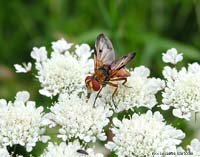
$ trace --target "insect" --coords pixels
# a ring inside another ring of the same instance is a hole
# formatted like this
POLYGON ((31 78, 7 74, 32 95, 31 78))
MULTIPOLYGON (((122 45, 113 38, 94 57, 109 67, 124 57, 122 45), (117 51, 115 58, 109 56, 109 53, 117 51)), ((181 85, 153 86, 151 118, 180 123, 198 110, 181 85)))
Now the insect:
POLYGON ((78 148, 77 152, 85 155, 89 155, 88 154, 85 150, 79 149, 78 148))
POLYGON ((94 101, 93 106, 95 106, 96 101, 99 95, 103 88, 107 85, 114 87, 115 89, 112 95, 112 99, 114 104, 114 100, 113 98, 116 93, 118 88, 118 84, 114 82, 119 81, 123 81, 122 83, 124 86, 127 81, 127 77, 131 74, 124 68, 126 64, 130 61, 135 57, 136 53, 130 53, 126 56, 124 56, 117 60, 115 58, 115 53, 111 42, 108 37, 103 34, 99 34, 96 39, 95 43, 94 54, 94 74, 91 76, 86 76, 85 81, 86 85, 88 94, 87 95, 88 99, 90 96, 92 91, 98 91, 94 101))

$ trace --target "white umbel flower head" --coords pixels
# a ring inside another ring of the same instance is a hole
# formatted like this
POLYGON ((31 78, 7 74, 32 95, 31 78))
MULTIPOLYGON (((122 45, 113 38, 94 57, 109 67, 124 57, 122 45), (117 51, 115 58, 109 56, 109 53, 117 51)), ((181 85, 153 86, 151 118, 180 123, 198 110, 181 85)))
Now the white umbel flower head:
POLYGON ((30 71, 31 71, 32 64, 30 62, 26 64, 24 62, 22 65, 16 64, 14 64, 15 70, 16 68, 16 73, 26 73, 30 71))
POLYGON ((159 112, 155 112, 153 115, 151 111, 149 111, 145 114, 141 114, 143 115, 134 114, 129 120, 125 118, 121 121, 116 118, 113 119, 113 123, 114 125, 111 130, 112 130, 113 134, 114 134, 113 141, 109 141, 105 146, 110 150, 114 151, 118 156, 123 157, 138 157, 151 156, 153 152, 167 152, 171 151, 176 150, 176 146, 180 144, 185 135, 181 130, 178 130, 169 125, 166 124, 162 116, 159 112))
POLYGON ((175 68, 165 67, 163 71, 163 74, 166 80, 166 87, 162 95, 163 96, 161 108, 164 110, 170 109, 168 108, 173 107, 173 115, 177 117, 187 119, 185 120, 190 120, 191 116, 191 112, 199 112, 200 110, 200 83, 199 85, 200 79, 200 65, 197 63, 192 63, 194 64, 189 64, 188 69, 184 68, 183 68, 178 72, 175 68))
MULTIPOLYGON (((143 106, 149 108, 151 108, 157 104, 157 103, 155 95, 156 93, 164 88, 164 83, 165 82, 160 79, 153 78, 149 78, 150 73, 149 69, 143 66, 139 66, 141 67, 137 67, 132 71, 130 72, 131 76, 127 78, 127 84, 123 85, 119 83, 119 87, 115 96, 114 97, 114 101, 117 107, 118 108, 113 107, 117 113, 124 110, 133 109, 134 107, 138 107, 143 106)), ((108 86, 102 91, 102 97, 108 102, 112 103, 112 101, 111 97, 113 92, 115 88, 108 86)))
POLYGON ((86 48, 82 49, 82 51, 78 50, 80 48, 76 48, 75 52, 69 52, 69 48, 72 46, 63 39, 60 40, 52 43, 52 47, 54 51, 51 54, 50 58, 47 58, 47 53, 45 48, 44 47, 40 48, 34 48, 31 54, 31 55, 35 60, 36 58, 36 68, 38 71, 37 78, 38 78, 40 83, 41 83, 42 88, 39 92, 41 94, 49 97, 57 95, 61 93, 71 93, 76 90, 82 90, 82 89, 84 85, 84 80, 86 76, 93 68, 93 60, 89 58, 91 54, 91 52, 90 47, 85 45, 86 48), (76 52, 81 52, 81 55, 80 53, 76 52), (85 53, 86 55, 83 54, 85 53))
POLYGON ((68 145, 65 145, 67 144, 63 142, 59 144, 57 144, 49 143, 47 148, 43 154, 42 153, 41 157, 87 157, 85 156, 90 157, 103 157, 103 155, 101 154, 95 154, 93 150, 94 149, 88 149, 86 150, 83 148, 82 147, 78 141, 74 141, 73 143, 68 143, 68 145), (82 154, 76 151, 78 150, 83 150, 89 155, 82 154))
POLYGON ((162 58, 165 63, 170 63, 175 65, 176 64, 181 61, 182 61, 183 57, 182 54, 178 54, 176 49, 174 48, 172 48, 166 51, 168 52, 164 53, 163 52, 163 57, 162 58))
POLYGON ((77 95, 73 94, 69 96, 70 95, 66 94, 61 96, 59 102, 50 108, 51 112, 47 115, 50 121, 49 125, 52 127, 56 125, 62 126, 60 127, 58 137, 62 139, 64 141, 68 140, 68 141, 72 139, 77 138, 87 143, 88 142, 95 142, 97 138, 101 140, 106 140, 106 136, 104 130, 103 130, 105 126, 109 123, 109 118, 112 114, 112 112, 103 106, 104 105, 93 108, 91 104, 86 103, 86 99, 84 98, 79 98, 77 95))
POLYGON ((0 101, 0 145, 5 146, 11 146, 18 144, 25 147, 28 152, 30 152, 34 146, 35 146, 37 141, 41 141, 45 142, 47 141, 49 137, 42 134, 45 132, 45 122, 43 110, 43 107, 40 107, 36 108, 35 104, 36 103, 32 101, 28 101, 29 97, 29 93, 25 91, 22 91, 17 93, 16 97, 14 102, 6 102, 6 100, 2 99, 0 101))

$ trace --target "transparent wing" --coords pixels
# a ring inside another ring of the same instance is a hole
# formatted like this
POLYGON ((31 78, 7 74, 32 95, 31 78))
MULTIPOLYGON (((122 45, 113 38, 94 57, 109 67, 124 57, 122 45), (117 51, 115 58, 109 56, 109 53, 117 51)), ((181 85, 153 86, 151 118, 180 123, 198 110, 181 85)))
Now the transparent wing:
POLYGON ((95 46, 94 58, 95 62, 95 69, 97 69, 101 66, 106 65, 111 65, 115 60, 115 56, 114 49, 111 42, 108 37, 107 37, 103 34, 99 34, 96 39, 95 46))
POLYGON ((124 56, 119 59, 115 61, 111 64, 111 70, 118 70, 122 68, 130 61, 135 57, 136 53, 130 53, 126 56, 124 56))

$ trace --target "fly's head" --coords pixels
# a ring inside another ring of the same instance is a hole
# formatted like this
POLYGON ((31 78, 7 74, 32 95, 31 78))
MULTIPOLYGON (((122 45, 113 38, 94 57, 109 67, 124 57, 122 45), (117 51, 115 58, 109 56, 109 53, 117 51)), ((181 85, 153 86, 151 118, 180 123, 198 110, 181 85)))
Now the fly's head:
POLYGON ((87 90, 87 97, 89 98, 91 94, 92 91, 99 91, 101 86, 101 84, 92 76, 88 76, 85 78, 85 82, 87 90))

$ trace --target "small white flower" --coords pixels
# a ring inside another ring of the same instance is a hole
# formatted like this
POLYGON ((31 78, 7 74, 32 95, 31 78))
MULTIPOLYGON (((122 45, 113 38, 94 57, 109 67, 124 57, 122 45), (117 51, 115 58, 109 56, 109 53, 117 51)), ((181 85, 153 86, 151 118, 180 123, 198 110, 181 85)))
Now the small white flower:
POLYGON ((180 130, 175 129, 171 125, 167 125, 164 120, 162 116, 159 112, 155 112, 154 114, 150 111, 149 110, 146 114, 142 114, 142 115, 135 114, 129 119, 125 118, 121 121, 116 118, 113 119, 113 123, 112 132, 114 134, 113 141, 110 141, 105 145, 107 149, 108 149, 115 152, 118 156, 123 157, 127 156, 128 157, 138 157, 151 156, 153 152, 171 152, 174 150, 176 150, 176 146, 180 144, 183 141, 181 141, 185 136, 185 134, 180 130))
POLYGON ((62 53, 69 49, 70 49, 73 44, 71 43, 69 43, 64 39, 63 38, 57 41, 53 42, 52 43, 52 47, 54 51, 55 52, 62 53))
POLYGON ((195 73, 200 72, 200 65, 199 64, 195 62, 196 63, 189 64, 188 69, 188 71, 192 72, 190 73, 195 73))
POLYGON ((166 87, 163 92, 162 95, 163 96, 161 108, 165 110, 170 109, 168 108, 173 107, 173 115, 177 117, 187 119, 185 120, 190 120, 191 114, 191 112, 200 112, 200 83, 199 85, 200 79, 200 65, 196 63, 192 63, 194 64, 189 64, 188 69, 188 70, 184 67, 179 71, 178 72, 175 68, 165 67, 163 71, 163 74, 166 79, 166 87))
POLYGON ((168 52, 164 53, 163 52, 163 57, 162 58, 165 63, 169 63, 176 64, 182 60, 183 58, 182 54, 178 54, 176 49, 174 48, 172 48, 166 51, 168 52))
POLYGON ((168 110, 170 107, 171 106, 165 105, 160 105, 161 109, 164 110, 168 110))
POLYGON ((87 59, 91 56, 91 52, 92 52, 89 45, 87 44, 83 44, 79 45, 76 45, 75 48, 76 48, 75 53, 81 58, 87 59))
POLYGON ((18 144, 25 147, 28 152, 32 150, 32 149, 36 144, 37 141, 42 141, 40 140, 44 139, 43 134, 45 130, 45 127, 43 121, 45 120, 44 118, 43 107, 40 107, 36 108, 35 103, 35 102, 27 100, 29 99, 29 93, 25 91, 24 91, 16 93, 15 102, 8 102, 8 104, 5 100, 1 99, 0 104, 0 145, 5 146, 11 146, 18 144))
POLYGON ((48 126, 52 127, 56 125, 61 126, 58 137, 63 139, 63 141, 70 140, 74 138, 78 138, 87 143, 88 142, 95 142, 97 137, 101 140, 106 140, 106 136, 104 131, 103 128, 109 123, 109 119, 108 119, 112 114, 112 112, 110 111, 102 105, 94 108, 92 105, 85 102, 85 98, 80 98, 76 95, 71 93, 70 97, 68 94, 63 94, 65 95, 60 96, 59 100, 60 101, 50 108, 51 111, 47 116, 51 122, 48 126))
POLYGON ((58 93, 56 92, 56 94, 54 94, 55 92, 56 91, 53 91, 49 90, 44 87, 44 88, 39 90, 39 93, 42 95, 49 97, 53 96, 52 95, 56 95, 58 93))
POLYGON ((24 103, 28 101, 30 97, 30 96, 29 92, 25 91, 20 91, 22 92, 18 92, 16 95, 15 99, 16 101, 20 101, 24 103))
POLYGON ((185 120, 190 120, 191 116, 191 113, 189 112, 184 112, 180 109, 173 109, 172 114, 173 112, 173 115, 177 117, 187 119, 185 120))
POLYGON ((111 97, 114 90, 114 88, 107 85, 107 87, 106 88, 102 90, 102 98, 107 102, 111 103, 116 112, 119 112, 124 110, 133 109, 134 107, 138 107, 143 106, 150 108, 154 107, 157 103, 156 98, 155 96, 157 92, 163 89, 165 85, 163 81, 161 79, 151 78, 149 77, 150 73, 149 69, 143 66, 139 66, 141 67, 137 67, 132 71, 130 71, 131 76, 127 78, 127 84, 123 85, 118 82, 119 87, 115 96, 114 97, 114 101, 117 107, 116 109, 114 106, 111 97))
POLYGON ((16 68, 16 73, 26 73, 30 71, 31 71, 32 64, 30 62, 27 64, 23 63, 22 65, 16 64, 14 64, 15 70, 16 68))
POLYGON ((5 146, 5 148, 4 148, 0 148, 0 157, 12 157, 11 154, 10 156, 5 146))
POLYGON ((0 107, 6 107, 7 105, 7 101, 4 99, 0 99, 0 107))
POLYGON ((163 73, 164 78, 169 79, 167 80, 172 80, 172 81, 176 79, 178 74, 177 70, 174 68, 168 67, 170 66, 165 66, 162 73, 163 73))
POLYGON ((85 150, 78 141, 74 141, 76 142, 70 143, 69 142, 67 146, 65 142, 60 143, 59 145, 57 144, 49 143, 48 146, 45 151, 41 156, 42 157, 103 157, 103 155, 101 154, 95 154, 93 149, 90 148, 90 149, 85 150), (78 152, 78 150, 81 150, 88 154, 88 155, 83 154, 78 152))
POLYGON ((187 147, 188 149, 196 155, 200 155, 200 141, 198 139, 194 139, 190 142, 192 143, 188 146, 187 147))
POLYGON ((31 57, 37 61, 35 62, 41 62, 46 60, 47 58, 47 52, 45 47, 39 47, 41 48, 34 47, 31 53, 31 57))
POLYGON ((140 67, 135 67, 135 68, 133 72, 134 75, 146 78, 150 76, 150 70, 144 66, 138 66, 140 67))

